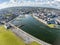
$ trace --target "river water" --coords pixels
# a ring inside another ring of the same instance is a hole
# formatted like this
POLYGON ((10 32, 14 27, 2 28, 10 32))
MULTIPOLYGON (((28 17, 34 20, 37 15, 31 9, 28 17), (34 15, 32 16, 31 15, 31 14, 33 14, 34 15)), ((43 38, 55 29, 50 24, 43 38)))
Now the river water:
POLYGON ((34 18, 32 16, 28 15, 24 16, 21 16, 17 18, 12 21, 11 22, 11 23, 20 28, 24 31, 34 36, 35 37, 48 43, 55 44, 60 43, 60 29, 53 29, 48 27, 34 18))

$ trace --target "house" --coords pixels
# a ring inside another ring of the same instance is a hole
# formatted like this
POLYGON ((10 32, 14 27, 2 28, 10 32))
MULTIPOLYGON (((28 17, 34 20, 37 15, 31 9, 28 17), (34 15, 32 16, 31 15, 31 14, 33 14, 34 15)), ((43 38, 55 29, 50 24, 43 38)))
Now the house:
POLYGON ((46 22, 49 24, 57 24, 57 21, 53 20, 51 20, 46 22))
POLYGON ((10 24, 6 24, 3 26, 7 29, 11 28, 11 25, 10 24))

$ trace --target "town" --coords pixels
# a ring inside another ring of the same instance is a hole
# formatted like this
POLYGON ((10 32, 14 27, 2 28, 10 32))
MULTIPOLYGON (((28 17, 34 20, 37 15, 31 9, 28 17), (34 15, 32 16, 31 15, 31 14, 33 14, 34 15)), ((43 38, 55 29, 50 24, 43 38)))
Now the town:
MULTIPOLYGON (((12 31, 13 33, 16 34, 18 37, 21 37, 24 40, 25 43, 27 43, 27 44, 34 41, 37 42, 40 45, 41 44, 41 45, 50 45, 53 44, 54 40, 57 38, 58 33, 60 33, 58 30, 60 30, 59 26, 60 27, 60 18, 59 17, 60 17, 60 10, 57 9, 52 9, 52 8, 41 8, 41 7, 10 7, 10 8, 2 9, 0 10, 0 25, 4 25, 4 27, 9 30, 10 29, 10 31, 12 31), (49 36, 45 36, 45 35, 49 35, 49 36), (58 31, 58 32, 55 32, 55 31, 58 31), (49 41, 48 41, 49 38, 49 41), (48 32, 46 33, 46 32, 48 32), (52 35, 54 35, 52 36, 52 35), (55 36, 53 37, 53 36, 55 36), (43 38, 43 37, 45 37, 43 38), (53 29, 52 28, 53 28, 53 29), (55 34, 56 34, 56 35, 55 34), (52 36, 52 37, 51 37, 52 36), (46 39, 46 40, 45 39, 46 39)), ((6 30, 7 31, 7 30, 6 30)))

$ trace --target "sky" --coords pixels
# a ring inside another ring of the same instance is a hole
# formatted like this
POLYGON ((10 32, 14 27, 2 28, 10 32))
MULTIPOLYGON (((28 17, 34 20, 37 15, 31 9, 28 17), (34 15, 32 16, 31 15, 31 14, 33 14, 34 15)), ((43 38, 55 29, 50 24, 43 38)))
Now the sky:
MULTIPOLYGON (((32 2, 36 1, 40 1, 44 2, 49 1, 60 1, 60 0, 18 0, 21 1, 32 1, 32 2)), ((0 3, 6 2, 7 1, 11 1, 9 0, 0 0, 0 3)))
POLYGON ((0 0, 0 3, 2 3, 10 0, 0 0))
POLYGON ((15 6, 38 6, 45 7, 49 7, 60 8, 60 0, 17 0, 15 3, 14 0, 0 0, 0 9, 3 8, 15 6))

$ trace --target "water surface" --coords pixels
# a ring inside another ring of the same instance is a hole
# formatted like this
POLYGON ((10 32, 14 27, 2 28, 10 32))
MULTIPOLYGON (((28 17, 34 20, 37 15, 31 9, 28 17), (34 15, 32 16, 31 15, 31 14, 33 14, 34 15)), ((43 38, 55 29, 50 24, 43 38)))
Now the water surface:
POLYGON ((32 16, 28 15, 24 16, 21 16, 13 20, 12 23, 13 24, 17 26, 23 30, 24 31, 34 36, 39 39, 52 44, 57 43, 59 43, 60 39, 60 29, 52 29, 48 27, 34 18, 32 16), (22 25, 22 26, 21 27, 21 25, 22 25))

